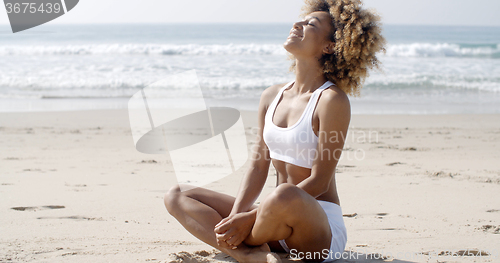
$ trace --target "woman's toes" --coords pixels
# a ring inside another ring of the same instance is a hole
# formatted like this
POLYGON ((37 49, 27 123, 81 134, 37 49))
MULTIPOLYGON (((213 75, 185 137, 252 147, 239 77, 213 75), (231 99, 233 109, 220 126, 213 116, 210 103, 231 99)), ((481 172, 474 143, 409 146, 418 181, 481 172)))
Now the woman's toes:
POLYGON ((267 256, 267 263, 278 263, 282 262, 279 256, 275 253, 268 253, 267 256))

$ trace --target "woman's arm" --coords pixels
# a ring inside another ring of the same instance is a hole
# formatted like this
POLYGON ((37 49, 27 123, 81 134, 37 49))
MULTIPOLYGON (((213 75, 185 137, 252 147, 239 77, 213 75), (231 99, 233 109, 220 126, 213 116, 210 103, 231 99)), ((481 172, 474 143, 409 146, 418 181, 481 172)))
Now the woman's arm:
POLYGON ((260 194, 266 181, 270 164, 270 160, 269 151, 263 139, 263 132, 265 120, 265 115, 272 96, 276 87, 273 86, 263 91, 260 99, 258 111, 258 134, 256 140, 256 144, 252 147, 251 156, 251 162, 250 167, 242 181, 231 212, 233 215, 241 212, 245 212, 249 211, 251 207, 260 194))
POLYGON ((319 118, 319 137, 317 149, 317 155, 312 167, 311 176, 300 182, 297 186, 308 193, 315 198, 326 192, 335 173, 336 166, 341 155, 345 140, 347 136, 347 132, 350 121, 350 105, 348 97, 343 92, 334 90, 324 90, 317 106, 317 110, 319 118))
POLYGON ((217 236, 219 245, 229 247, 233 247, 239 245, 249 234, 255 222, 257 209, 252 209, 253 204, 260 194, 265 184, 269 170, 270 162, 269 150, 263 139, 263 132, 265 121, 265 116, 269 105, 278 91, 277 90, 284 85, 274 85, 265 90, 261 96, 258 111, 258 135, 256 139, 256 143, 253 147, 251 157, 251 164, 240 185, 236 199, 229 216, 225 218, 215 226, 214 230, 217 236))

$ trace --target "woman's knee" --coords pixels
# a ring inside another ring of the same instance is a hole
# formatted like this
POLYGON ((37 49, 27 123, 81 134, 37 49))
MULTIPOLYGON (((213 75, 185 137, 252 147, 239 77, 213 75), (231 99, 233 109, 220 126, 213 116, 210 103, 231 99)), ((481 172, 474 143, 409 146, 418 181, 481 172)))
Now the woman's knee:
POLYGON ((174 185, 174 186, 170 188, 168 192, 164 195, 164 203, 167 210, 172 215, 177 211, 179 202, 180 195, 182 194, 181 187, 180 185, 174 185))
POLYGON ((301 202, 302 196, 301 189, 296 186, 292 184, 287 183, 283 183, 278 186, 265 200, 266 206, 270 206, 275 211, 286 211, 292 209, 298 205, 298 202, 301 202))
POLYGON ((185 197, 190 198, 196 199, 197 195, 199 195, 199 190, 202 188, 193 188, 192 186, 184 184, 177 184, 170 188, 170 189, 164 196, 164 203, 166 208, 169 213, 175 216, 174 213, 178 212, 180 208, 181 199, 185 197))

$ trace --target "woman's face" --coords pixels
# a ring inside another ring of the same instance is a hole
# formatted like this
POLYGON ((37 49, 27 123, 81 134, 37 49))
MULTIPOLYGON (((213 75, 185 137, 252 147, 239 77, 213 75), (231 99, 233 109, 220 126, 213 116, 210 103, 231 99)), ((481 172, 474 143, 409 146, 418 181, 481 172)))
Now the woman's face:
POLYGON ((284 44, 285 49, 297 58, 306 57, 304 58, 311 57, 320 58, 327 51, 329 46, 333 46, 329 38, 332 29, 331 18, 328 12, 322 11, 316 11, 318 12, 313 12, 307 15, 303 21, 295 22, 289 36, 284 44))

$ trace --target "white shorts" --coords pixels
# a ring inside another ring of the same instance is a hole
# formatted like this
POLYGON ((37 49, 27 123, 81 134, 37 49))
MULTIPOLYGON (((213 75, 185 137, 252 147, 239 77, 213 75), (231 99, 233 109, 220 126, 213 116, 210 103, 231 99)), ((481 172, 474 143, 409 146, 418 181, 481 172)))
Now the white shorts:
MULTIPOLYGON (((346 245, 347 239, 347 233, 344 222, 343 217, 342 211, 340 206, 336 204, 331 202, 317 200, 325 212, 327 216, 329 222, 330 228, 332 234, 332 238, 330 246, 330 250, 327 257, 326 253, 321 253, 321 257, 325 260, 321 262, 331 262, 341 257, 338 256, 343 253, 346 245), (337 253, 337 257, 335 256, 337 253)), ((279 240, 279 242, 283 248, 287 253, 290 253, 290 250, 286 243, 284 239, 283 240, 279 240)))

